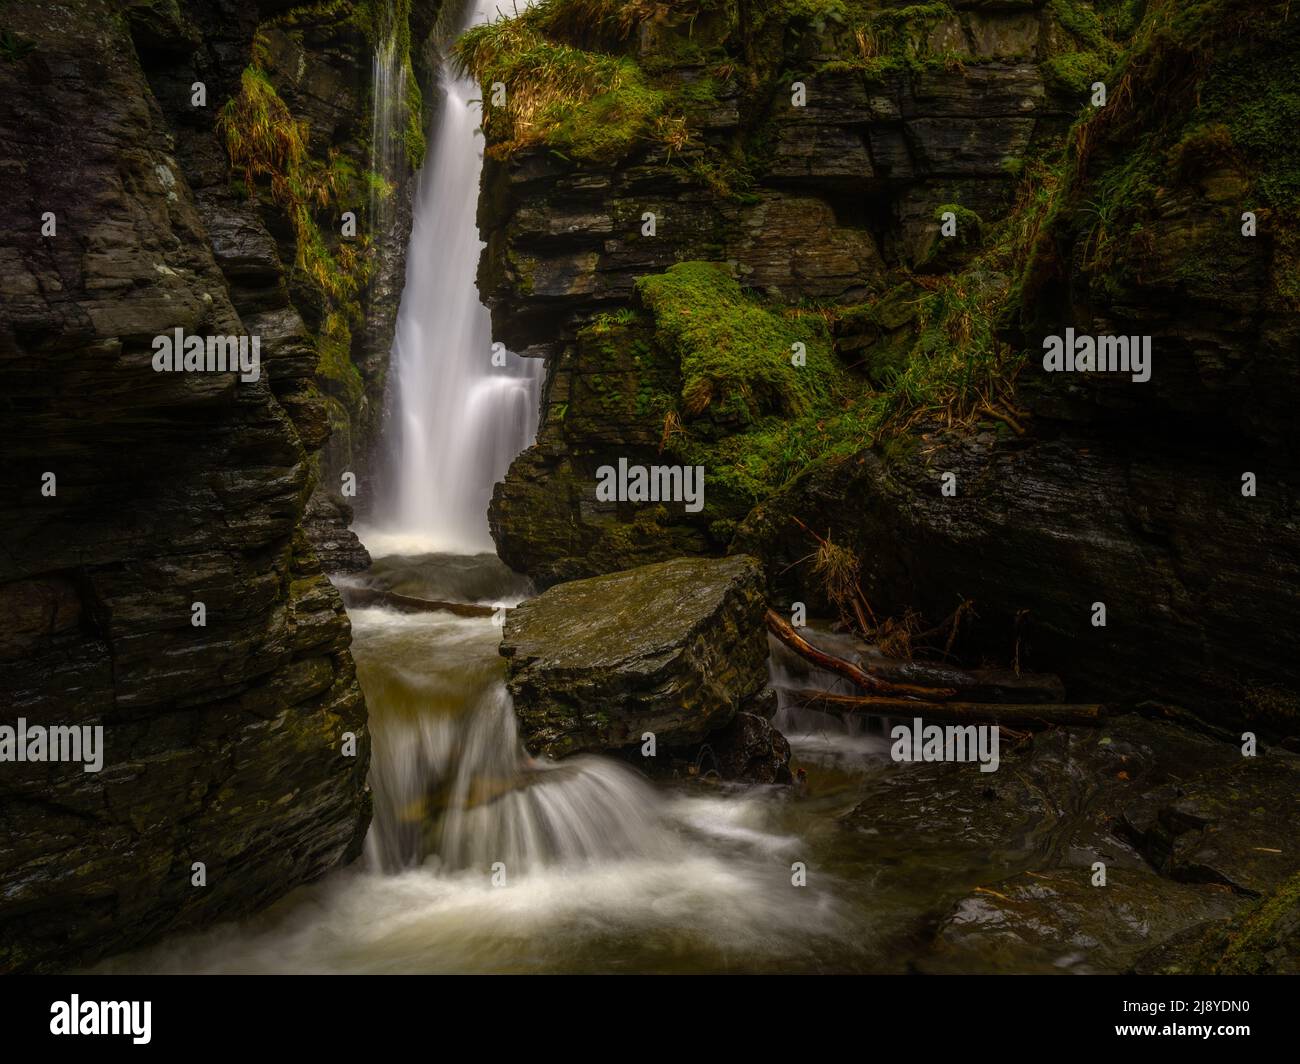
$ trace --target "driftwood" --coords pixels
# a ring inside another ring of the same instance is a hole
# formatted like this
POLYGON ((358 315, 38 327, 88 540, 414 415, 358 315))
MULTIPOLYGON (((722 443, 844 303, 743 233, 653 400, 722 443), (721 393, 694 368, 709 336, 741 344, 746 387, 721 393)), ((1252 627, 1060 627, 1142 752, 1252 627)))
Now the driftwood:
POLYGON ((950 688, 935 688, 890 681, 874 675, 845 660, 826 653, 815 647, 805 639, 775 611, 768 609, 765 614, 765 620, 768 628, 780 641, 811 662, 848 679, 861 689, 883 695, 913 695, 930 699, 940 699, 954 696, 958 692, 950 688))
POLYGON ((403 612, 413 613, 443 611, 466 617, 492 617, 496 612, 494 607, 423 599, 371 588, 361 588, 342 585, 338 588, 346 607, 384 606, 403 612))
POLYGON ((855 712, 893 716, 914 716, 937 721, 969 723, 991 723, 1035 730, 1057 725, 1098 725, 1107 717, 1107 708, 1101 704, 1048 703, 1014 704, 962 702, 951 701, 933 702, 876 695, 839 695, 817 690, 793 690, 788 693, 808 707, 823 703, 827 708, 842 712, 855 712))
POLYGON ((1061 703, 1065 697, 1065 688, 1059 677, 1048 673, 1016 673, 1010 670, 978 669, 968 670, 942 664, 898 661, 871 662, 868 668, 871 674, 892 682, 955 689, 959 697, 971 702, 989 702, 1005 700, 1020 703, 1040 702, 1061 703))

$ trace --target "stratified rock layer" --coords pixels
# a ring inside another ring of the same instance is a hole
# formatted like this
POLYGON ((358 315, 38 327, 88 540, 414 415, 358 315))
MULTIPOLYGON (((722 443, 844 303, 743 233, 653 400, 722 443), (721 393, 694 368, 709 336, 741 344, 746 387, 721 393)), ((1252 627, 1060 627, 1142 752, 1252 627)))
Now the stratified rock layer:
MULTIPOLYGON (((1295 735, 1300 725, 1300 671, 1293 634, 1300 625, 1300 490, 1292 398, 1300 385, 1300 326, 1294 210, 1259 209, 1266 221, 1254 236, 1243 235, 1243 207, 1296 196, 1294 140, 1283 126, 1260 122, 1293 100, 1300 24, 1270 0, 1231 3, 1207 0, 1190 5, 1168 32, 1141 33, 1123 74, 1136 103, 1093 113, 1076 128, 1066 160, 1064 184, 1035 241, 1019 286, 1003 310, 1003 335, 1028 356, 1017 378, 1013 423, 987 421, 973 434, 930 422, 926 431, 812 470, 749 515, 733 548, 765 558, 778 595, 808 602, 819 583, 805 564, 811 541, 794 517, 858 554, 866 594, 877 611, 919 610, 936 621, 970 598, 980 616, 968 650, 1061 674, 1074 698, 1120 701, 1152 698, 1277 734, 1295 735), (1046 372, 1043 341, 1069 328, 1081 335, 1150 338, 1149 380, 1121 372, 1046 372), (950 473, 956 494, 940 490, 950 473)), ((1155 30, 1169 12, 1163 5, 1148 16, 1155 30)))
MULTIPOLYGON (((230 188, 228 164, 213 125, 247 61, 259 11, 249 4, 123 5, 88 0, 68 5, 7 4, 1 17, 22 47, 0 63, 0 156, 14 204, 0 219, 0 371, 5 399, 0 608, 8 630, 0 645, 4 724, 103 726, 105 755, 101 773, 84 772, 80 764, 0 763, 0 970, 48 970, 121 950, 168 931, 246 914, 357 855, 369 820, 367 715, 350 656, 348 619, 300 522, 315 479, 312 466, 331 428, 312 380, 318 359, 286 283, 283 257, 260 211, 230 188), (151 366, 152 338, 178 328, 197 335, 261 335, 262 375, 251 383, 227 373, 158 373, 151 366), (194 78, 207 82, 207 106, 191 106, 194 78), (345 734, 355 735, 355 756, 341 752, 345 734), (58 228, 42 234, 48 211, 58 228), (201 602, 205 624, 191 623, 201 602)), ((356 78, 368 81, 369 57, 355 50, 356 78)))
POLYGON ((765 607, 761 574, 756 560, 739 556, 726 559, 679 559, 556 586, 510 612, 500 651, 508 660, 508 681, 525 744, 531 751, 556 757, 580 751, 615 750, 642 743, 644 732, 654 733, 657 747, 680 747, 699 742, 711 731, 729 723, 743 703, 765 685, 767 648, 762 616, 765 607))
MULTIPOLYGON (((806 70, 807 106, 791 107, 789 80, 775 75, 755 86, 738 73, 686 111, 693 139, 679 151, 652 144, 614 162, 576 165, 542 147, 485 164, 479 219, 487 245, 479 271, 479 287, 493 314, 495 336, 523 354, 548 358, 540 434, 496 489, 489 517, 501 558, 544 585, 688 553, 721 553, 743 512, 684 514, 679 507, 637 508, 595 500, 595 470, 620 458, 650 464, 672 446, 671 426, 652 398, 681 392, 678 359, 635 331, 600 342, 581 331, 595 315, 638 307, 635 281, 687 259, 724 263, 744 285, 783 305, 812 300, 848 305, 884 293, 890 268, 917 266, 933 252, 938 204, 958 203, 987 218, 1006 212, 1013 184, 1011 170, 1031 149, 1060 134, 1082 98, 1053 84, 1043 66, 1065 36, 1050 4, 1031 2, 1011 6, 958 2, 946 17, 918 18, 912 52, 932 61, 874 76, 857 68, 816 32, 764 42, 772 70, 806 70), (719 157, 744 159, 754 182, 742 195, 707 180, 719 157), (657 218, 653 237, 642 231, 647 212, 657 218), (970 65, 933 59, 940 55, 965 56, 970 65)), ((641 61, 670 66, 697 29, 643 26, 641 61)), ((705 86, 720 79, 703 62, 685 62, 671 73, 680 84, 705 86)), ((712 410, 686 426, 709 440, 731 431, 712 410)))

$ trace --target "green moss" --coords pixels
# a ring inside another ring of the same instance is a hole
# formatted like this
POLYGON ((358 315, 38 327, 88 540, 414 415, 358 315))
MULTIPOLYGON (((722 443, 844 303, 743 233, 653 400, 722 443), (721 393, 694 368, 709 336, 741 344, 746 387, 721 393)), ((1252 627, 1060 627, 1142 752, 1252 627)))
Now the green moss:
POLYGON ((1049 86, 1074 94, 1081 94, 1089 91, 1092 85, 1103 79, 1110 65, 1107 58, 1095 52, 1069 52, 1053 56, 1041 64, 1040 68, 1049 86))
POLYGON ((666 273, 638 279, 637 292, 654 315, 658 334, 680 358, 684 411, 693 416, 715 405, 746 422, 770 413, 799 417, 829 401, 843 381, 843 370, 834 359, 824 321, 816 315, 794 316, 763 305, 745 295, 724 266, 705 262, 687 262, 671 267, 666 273), (792 345, 803 344, 806 350, 806 365, 792 364, 792 345))
POLYGON ((484 126, 492 154, 501 158, 527 146, 546 145, 572 159, 614 161, 642 141, 657 138, 677 148, 684 144, 684 129, 678 117, 668 113, 669 93, 652 85, 641 67, 630 58, 588 51, 548 38, 543 31, 548 5, 468 30, 455 45, 458 64, 481 84, 486 102, 484 126), (492 86, 499 83, 506 87, 505 106, 491 106, 492 86))
POLYGON ((615 87, 591 97, 578 106, 557 106, 550 113, 551 124, 544 139, 550 147, 569 158, 586 161, 614 160, 624 155, 640 140, 647 137, 665 111, 666 94, 647 85, 638 78, 620 78, 615 87))
POLYGON ((1241 210, 1267 211, 1274 255, 1274 284, 1280 299, 1293 305, 1300 296, 1300 260, 1293 252, 1300 242, 1300 146, 1293 132, 1300 120, 1300 19, 1287 16, 1286 0, 1206 0, 1177 4, 1169 0, 1151 0, 1133 47, 1109 78, 1114 90, 1111 102, 1075 125, 1067 167, 1069 192, 1045 229, 1055 239, 1043 241, 1020 286, 1019 314, 1029 321, 1038 284, 1064 270, 1054 259, 1057 244, 1073 241, 1082 245, 1082 264, 1100 291, 1122 299, 1154 252, 1162 202, 1179 186, 1199 198, 1204 180, 1229 191, 1221 228, 1206 227, 1197 234, 1197 244, 1181 250, 1177 275, 1191 291, 1209 294, 1232 277, 1244 254, 1238 231, 1241 210))
POLYGON ((957 203, 945 203, 936 207, 933 216, 935 223, 941 226, 945 220, 945 215, 950 214, 954 216, 956 227, 955 235, 946 239, 957 242, 960 246, 969 247, 978 245, 983 228, 983 221, 977 213, 957 203))
POLYGON ((323 389, 329 394, 339 399, 347 409, 355 409, 364 395, 364 386, 359 372, 350 357, 352 339, 346 316, 338 311, 329 314, 324 321, 317 339, 318 360, 316 373, 323 389))
POLYGON ((412 170, 420 168, 423 164, 426 151, 426 141, 424 131, 424 120, 422 95, 408 55, 404 62, 403 68, 405 81, 405 117, 401 134, 403 146, 408 164, 412 170))
POLYGON ((1268 896, 1256 902, 1232 920, 1226 928, 1212 930, 1203 942, 1192 966, 1194 970, 1208 974, 1227 975, 1262 975, 1293 970, 1300 953, 1300 873, 1293 876, 1268 896))
POLYGON ((1102 19, 1092 4, 1081 0, 1049 0, 1048 9, 1066 31, 1082 46, 1095 52, 1114 52, 1114 46, 1106 34, 1102 19))

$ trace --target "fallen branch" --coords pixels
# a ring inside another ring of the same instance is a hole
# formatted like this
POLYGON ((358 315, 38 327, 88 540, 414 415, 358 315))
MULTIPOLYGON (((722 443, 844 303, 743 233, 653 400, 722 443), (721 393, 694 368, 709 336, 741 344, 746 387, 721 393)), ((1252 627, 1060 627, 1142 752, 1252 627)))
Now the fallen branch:
POLYGON ((863 690, 890 695, 913 695, 924 698, 937 699, 951 697, 957 693, 952 689, 939 689, 888 681, 872 675, 852 663, 819 650, 798 634, 794 628, 774 611, 769 608, 765 614, 765 620, 768 628, 781 642, 812 663, 846 678, 863 690))
POLYGON ((806 705, 820 703, 840 712, 856 712, 892 716, 908 715, 945 722, 999 724, 1034 730, 1059 725, 1099 725, 1109 715, 1104 704, 1047 703, 1015 704, 960 702, 928 702, 878 695, 839 695, 817 690, 795 690, 788 693, 806 705))
POLYGON ((384 606, 406 613, 443 611, 466 617, 492 617, 496 611, 494 607, 423 599, 381 590, 340 585, 338 589, 347 608, 362 608, 370 606, 384 606))
POLYGON ((1009 670, 979 669, 964 669, 937 663, 892 661, 888 662, 873 662, 869 667, 871 674, 891 682, 906 683, 955 689, 958 695, 969 701, 978 702, 1006 700, 1018 703, 1038 702, 1059 703, 1064 702, 1065 688, 1059 677, 1050 673, 1018 674, 1009 670))

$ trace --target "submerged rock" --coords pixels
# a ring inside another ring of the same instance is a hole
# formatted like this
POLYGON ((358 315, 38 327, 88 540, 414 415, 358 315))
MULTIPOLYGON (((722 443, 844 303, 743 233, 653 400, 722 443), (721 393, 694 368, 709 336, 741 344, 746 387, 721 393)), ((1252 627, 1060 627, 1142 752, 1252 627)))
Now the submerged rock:
POLYGON ((791 751, 789 742, 767 719, 755 713, 739 711, 730 724, 710 737, 708 745, 714 756, 718 772, 723 779, 765 784, 789 784, 792 780, 790 765, 791 751))
POLYGON ((513 610, 506 623, 500 652, 508 659, 508 682, 527 749, 554 757, 582 751, 614 750, 642 743, 645 732, 654 733, 657 748, 677 747, 700 742, 710 732, 731 722, 738 708, 766 684, 767 643, 762 621, 765 604, 760 568, 753 558, 739 556, 723 559, 679 559, 555 586, 513 610))

